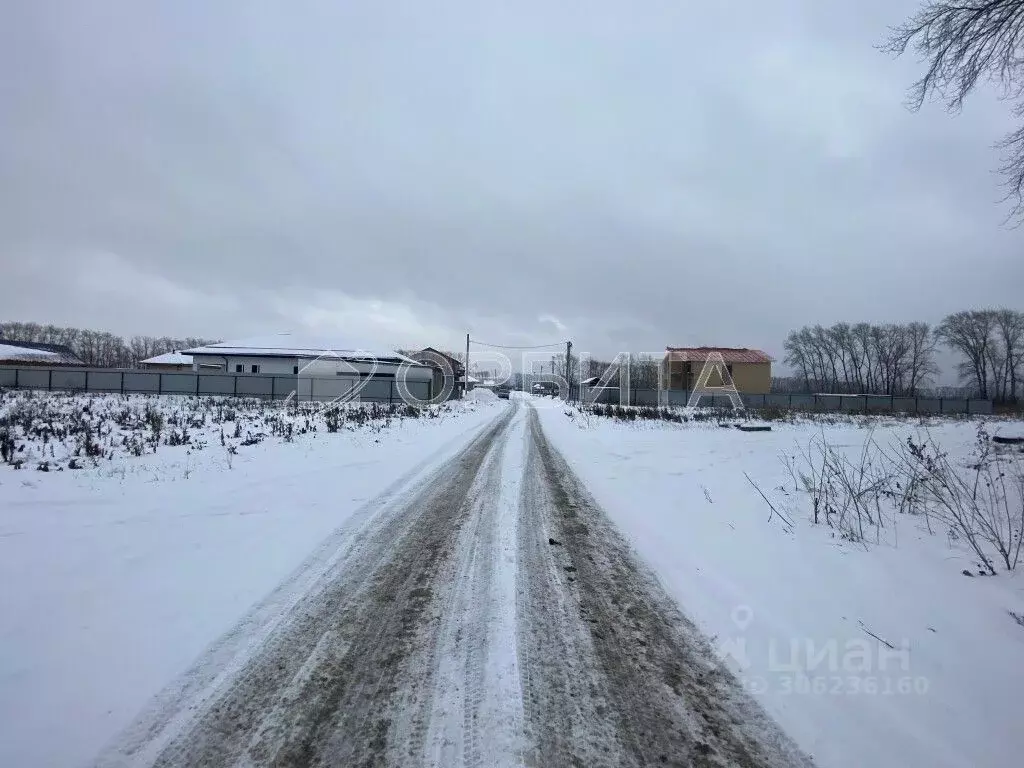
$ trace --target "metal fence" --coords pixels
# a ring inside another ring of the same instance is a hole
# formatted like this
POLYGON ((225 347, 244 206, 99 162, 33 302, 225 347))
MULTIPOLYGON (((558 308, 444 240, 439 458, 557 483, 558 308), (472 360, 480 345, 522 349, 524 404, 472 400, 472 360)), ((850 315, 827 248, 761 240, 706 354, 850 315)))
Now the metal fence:
MULTIPOLYGON (((769 407, 855 413, 890 413, 987 415, 993 412, 992 400, 982 399, 909 397, 884 395, 780 394, 741 394, 745 407, 751 409, 761 409, 769 407)), ((598 391, 583 388, 585 402, 620 404, 619 388, 604 388, 598 391)), ((659 391, 654 389, 633 389, 628 392, 628 405, 659 405, 659 391)), ((690 393, 686 390, 663 390, 661 404, 684 406, 688 403, 690 393)), ((731 402, 727 395, 704 395, 699 404, 704 407, 731 407, 731 402)))
MULTIPOLYGON (((329 402, 349 395, 355 386, 362 385, 357 398, 363 402, 394 403, 402 402, 401 389, 394 378, 373 378, 361 380, 348 377, 311 377, 295 375, 235 374, 128 370, 0 366, 0 387, 39 390, 53 390, 98 393, 167 394, 254 397, 273 400, 284 400, 294 393, 299 401, 329 402)), ((408 380, 406 384, 409 393, 422 400, 429 400, 432 395, 432 382, 428 380, 408 380)))

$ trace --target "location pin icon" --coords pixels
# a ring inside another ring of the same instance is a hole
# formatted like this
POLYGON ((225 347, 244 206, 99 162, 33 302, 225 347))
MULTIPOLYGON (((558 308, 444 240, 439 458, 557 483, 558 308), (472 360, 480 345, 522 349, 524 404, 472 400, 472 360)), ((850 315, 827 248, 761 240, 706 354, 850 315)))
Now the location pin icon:
POLYGON ((748 605, 741 605, 734 608, 731 615, 733 621, 740 631, 745 631, 748 626, 752 623, 753 617, 753 611, 748 605))

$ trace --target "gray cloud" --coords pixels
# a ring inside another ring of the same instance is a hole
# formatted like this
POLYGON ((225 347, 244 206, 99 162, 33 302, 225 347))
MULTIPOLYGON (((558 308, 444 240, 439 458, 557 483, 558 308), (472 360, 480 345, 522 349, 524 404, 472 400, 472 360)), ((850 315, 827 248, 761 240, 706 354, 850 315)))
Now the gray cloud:
POLYGON ((1008 109, 982 90, 955 119, 932 105, 913 115, 901 103, 919 68, 911 61, 892 61, 872 48, 916 3, 872 1, 843 7, 797 2, 749 7, 671 2, 467 3, 75 2, 8 4, 0 13, 0 249, 3 316, 143 333, 228 337, 301 327, 363 343, 458 345, 465 330, 499 343, 538 343, 572 337, 579 348, 607 354, 619 347, 655 351, 670 343, 757 345, 777 354, 792 327, 843 320, 930 320, 966 306, 1019 302, 1024 270, 1016 252, 1020 233, 1003 227, 993 142, 1009 128, 1008 109))

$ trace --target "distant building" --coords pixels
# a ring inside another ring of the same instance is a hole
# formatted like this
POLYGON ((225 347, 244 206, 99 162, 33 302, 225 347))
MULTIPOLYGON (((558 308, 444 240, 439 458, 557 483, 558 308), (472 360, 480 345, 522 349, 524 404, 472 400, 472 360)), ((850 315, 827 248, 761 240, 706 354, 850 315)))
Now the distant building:
MULTIPOLYGON (((416 352, 410 353, 410 357, 431 368, 433 377, 432 390, 435 394, 441 392, 444 386, 446 375, 454 377, 453 387, 449 399, 457 399, 461 397, 463 389, 466 385, 465 368, 463 364, 452 356, 432 347, 428 347, 416 352), (438 357, 447 363, 447 368, 439 362, 438 357)), ((471 391, 477 382, 474 377, 469 377, 468 386, 471 391)))
MULTIPOLYGON (((754 394, 769 393, 771 386, 771 357, 761 350, 745 348, 715 347, 666 347, 663 371, 667 388, 674 390, 692 390, 707 360, 712 353, 720 353, 739 393, 754 394)), ((723 386, 722 377, 713 374, 708 382, 709 386, 723 386)))
MULTIPOLYGON (((181 351, 192 357, 194 370, 203 371, 218 370, 227 373, 235 373, 312 376, 356 373, 369 374, 375 369, 382 374, 393 373, 402 364, 411 364, 418 370, 426 367, 394 350, 362 348, 333 339, 298 336, 287 332, 268 336, 216 343, 181 351)), ((420 379, 427 374, 419 372, 420 379)))
POLYGON ((70 348, 64 345, 9 340, 0 338, 0 365, 15 366, 39 366, 43 367, 66 366, 86 366, 85 362, 80 359, 70 348))
POLYGON ((176 351, 162 354, 140 361, 140 367, 147 370, 174 372, 186 371, 191 372, 193 369, 193 360, 192 356, 176 351))

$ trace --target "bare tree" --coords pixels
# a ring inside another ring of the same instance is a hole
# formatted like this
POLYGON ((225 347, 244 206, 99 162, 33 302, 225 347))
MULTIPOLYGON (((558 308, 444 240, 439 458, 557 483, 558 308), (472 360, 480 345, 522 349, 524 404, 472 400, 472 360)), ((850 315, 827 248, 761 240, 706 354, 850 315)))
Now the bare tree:
POLYGON ((611 367, 612 363, 593 358, 587 357, 585 361, 583 373, 583 378, 600 377, 611 367))
POLYGON ((875 325, 864 323, 853 325, 839 323, 829 328, 814 326, 791 332, 785 341, 786 361, 803 381, 803 391, 846 393, 913 394, 937 372, 933 359, 935 343, 926 324, 920 323, 875 325))
POLYGON ((836 323, 828 331, 838 362, 837 373, 841 369, 843 386, 846 391, 858 391, 857 383, 853 380, 854 362, 854 351, 851 334, 851 329, 848 323, 836 323))
POLYGON ((75 350, 79 357, 88 365, 98 365, 101 333, 93 330, 83 330, 80 335, 79 345, 75 350))
POLYGON ((1024 365, 1024 312, 1003 308, 994 311, 994 325, 995 343, 994 347, 998 349, 1002 365, 1001 378, 1002 399, 1007 402, 1018 402, 1019 379, 1024 365))
POLYGON ((989 397, 989 347, 992 342, 994 319, 992 312, 986 310, 959 311, 946 317, 935 330, 936 339, 942 342, 948 347, 960 353, 966 360, 959 365, 961 379, 971 381, 975 386, 979 397, 985 398, 989 397))
POLYGON ((144 336, 133 336, 127 344, 128 351, 134 365, 152 356, 156 353, 152 351, 154 347, 152 338, 144 336))
POLYGON ((810 391, 812 387, 812 369, 808 351, 801 336, 801 332, 791 331, 784 344, 784 349, 786 353, 785 362, 798 372, 799 378, 803 381, 804 391, 810 391))
POLYGON ((33 337, 33 331, 31 326, 36 325, 30 323, 10 322, 0 323, 0 338, 6 338, 13 341, 42 341, 33 337))
MULTIPOLYGON (((629 384, 631 389, 657 389, 659 382, 659 361, 647 354, 630 354, 629 359, 629 384)), ((617 384, 617 379, 612 381, 617 384)))
MULTIPOLYGON (((1024 0, 929 0, 909 21, 893 30, 883 50, 901 56, 909 47, 928 63, 926 72, 911 88, 909 101, 912 109, 919 109, 927 98, 933 94, 939 96, 950 111, 958 111, 980 78, 998 83, 1004 98, 1015 101, 1014 114, 1019 118, 1024 117, 1024 53, 1021 49, 1024 35, 1024 0)), ((998 144, 1004 155, 1001 170, 1005 177, 1006 199, 1015 199, 1011 217, 1024 213, 1024 126, 1003 138, 998 144)))
MULTIPOLYGON (((549 366, 552 377, 556 375, 564 378, 569 390, 567 395, 570 400, 576 398, 579 388, 581 363, 578 355, 572 354, 567 357, 565 353, 551 355, 549 366)), ((550 380, 541 370, 540 380, 550 380)))
POLYGON ((940 371, 934 361, 936 346, 934 336, 928 323, 912 322, 905 327, 910 347, 907 372, 908 377, 906 391, 908 395, 917 395, 922 386, 933 379, 940 371))
POLYGON ((857 324, 850 330, 853 338, 854 356, 859 362, 858 369, 859 373, 858 382, 861 392, 872 392, 877 391, 875 379, 876 373, 876 368, 873 357, 872 332, 872 325, 862 322, 857 324))

